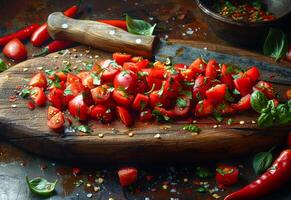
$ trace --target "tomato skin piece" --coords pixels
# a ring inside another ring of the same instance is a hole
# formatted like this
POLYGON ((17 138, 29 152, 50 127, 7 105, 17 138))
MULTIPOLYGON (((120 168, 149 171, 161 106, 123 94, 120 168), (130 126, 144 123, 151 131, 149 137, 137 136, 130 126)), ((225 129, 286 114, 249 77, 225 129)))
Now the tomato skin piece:
POLYGON ((112 94, 114 101, 119 105, 127 107, 131 104, 134 99, 134 96, 132 95, 128 95, 126 92, 121 90, 115 89, 112 94))
POLYGON ((132 61, 131 60, 132 56, 130 54, 120 53, 116 52, 118 53, 113 53, 113 60, 115 60, 117 64, 122 65, 126 62, 132 61))
POLYGON ((179 106, 176 102, 175 108, 174 106, 174 111, 175 115, 179 117, 183 117, 187 116, 187 115, 190 111, 191 102, 189 97, 185 96, 180 96, 182 97, 178 97, 186 101, 186 106, 184 107, 179 107, 179 106))
POLYGON ((64 98, 64 91, 62 89, 56 88, 52 88, 47 96, 49 102, 51 102, 53 106, 59 109, 62 109, 64 106, 65 101, 64 98))
POLYGON ((135 93, 136 91, 137 79, 138 79, 137 75, 133 72, 129 70, 124 70, 115 76, 114 81, 114 88, 116 89, 121 87, 125 89, 127 92, 131 93, 135 93))
POLYGON ((287 91, 286 89, 285 96, 287 100, 291 100, 291 89, 288 89, 287 91))
POLYGON ((110 96, 111 98, 111 92, 107 89, 109 89, 109 86, 107 85, 102 85, 100 86, 99 86, 95 88, 91 89, 91 95, 95 103, 100 104, 98 103, 103 103, 109 100, 110 96))
POLYGON ((233 80, 232 75, 222 75, 220 79, 221 83, 226 84, 228 89, 231 90, 233 90, 235 88, 233 80))
POLYGON ((221 186, 229 186, 233 185, 238 182, 239 175, 239 171, 237 167, 236 167, 225 165, 220 164, 218 167, 216 174, 216 180, 218 185, 221 186), (221 170, 224 173, 222 174, 221 175, 221 170))
POLYGON ((44 73, 45 72, 40 72, 36 74, 31 78, 31 79, 29 83, 29 86, 35 87, 46 88, 47 86, 47 82, 46 77, 44 73))
POLYGON ((260 75, 260 73, 257 67, 254 66, 252 67, 245 72, 245 75, 250 78, 253 84, 259 79, 260 75))
POLYGON ((251 93, 252 89, 252 83, 250 78, 248 77, 240 77, 242 78, 238 78, 234 79, 234 84, 236 89, 239 91, 241 96, 246 96, 246 95, 251 93))
POLYGON ((253 88, 253 90, 257 90, 263 93, 268 99, 272 99, 275 98, 275 92, 273 87, 272 84, 264 81, 259 81, 253 88))
POLYGON ((144 111, 140 112, 139 119, 141 122, 148 122, 152 120, 152 113, 150 109, 145 109, 144 111))
POLYGON ((75 97, 69 102, 68 107, 69 112, 73 117, 77 117, 80 120, 86 120, 88 118, 89 110, 88 106, 85 104, 84 99, 82 94, 80 94, 75 97))
POLYGON ((44 106, 46 104, 46 100, 47 100, 46 96, 42 88, 38 87, 34 87, 31 90, 31 92, 30 96, 33 100, 36 105, 39 106, 44 106))
POLYGON ((131 168, 123 168, 118 170, 119 181, 122 187, 125 187, 130 185, 134 183, 135 182, 136 182, 138 176, 138 172, 136 168, 135 168, 129 167, 131 168))
POLYGON ((205 71, 205 76, 210 78, 212 80, 216 78, 218 73, 217 70, 219 67, 218 68, 218 63, 216 62, 217 61, 212 59, 208 61, 205 71))
POLYGON ((240 99, 238 103, 230 105, 237 111, 243 111, 247 110, 251 108, 251 102, 250 104, 251 95, 249 94, 245 96, 240 99))
POLYGON ((147 105, 149 101, 149 97, 145 95, 138 93, 140 94, 137 94, 132 104, 132 107, 134 110, 141 111, 145 108, 146 108, 147 105))
POLYGON ((7 57, 12 59, 18 61, 24 60, 27 56, 27 51, 24 45, 19 39, 15 38, 11 40, 4 46, 3 50, 3 54, 7 57))
POLYGON ((194 112, 195 112, 195 116, 199 117, 203 117, 208 116, 212 114, 214 110, 214 105, 213 107, 212 101, 208 100, 209 99, 206 99, 199 101, 196 106, 194 112))
POLYGON ((171 118, 171 119, 176 117, 176 115, 174 111, 174 109, 172 109, 168 110, 162 107, 156 107, 158 106, 154 107, 154 110, 156 110, 160 112, 161 114, 170 118, 171 118))
POLYGON ((128 127, 132 125, 133 123, 134 122, 132 117, 128 110, 126 108, 119 106, 116 107, 117 114, 124 125, 128 127))
POLYGON ((48 120, 47 124, 50 129, 54 129, 55 130, 59 129, 63 127, 65 122, 63 113, 61 112, 59 112, 53 116, 50 120, 48 120))
POLYGON ((61 112, 61 110, 55 107, 51 106, 49 106, 47 112, 47 119, 49 120, 55 115, 60 112, 61 112))
POLYGON ((226 93, 227 86, 224 84, 219 84, 217 85, 213 87, 212 87, 206 91, 206 95, 207 99, 211 100, 213 104, 217 104, 223 101, 226 93))

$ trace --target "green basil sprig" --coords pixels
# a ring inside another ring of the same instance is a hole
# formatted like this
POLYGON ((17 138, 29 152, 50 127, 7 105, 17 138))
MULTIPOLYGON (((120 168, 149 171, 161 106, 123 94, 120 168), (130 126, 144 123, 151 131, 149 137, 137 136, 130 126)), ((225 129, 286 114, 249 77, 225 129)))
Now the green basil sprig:
POLYGON ((267 99, 263 93, 259 91, 254 91, 251 96, 251 105, 254 110, 259 113, 261 113, 262 109, 266 107, 267 103, 267 99))
POLYGON ((150 36, 153 35, 154 30, 156 26, 156 24, 152 25, 149 23, 143 20, 135 19, 131 18, 130 16, 126 14, 126 21, 128 32, 135 34, 140 35, 150 36))
POLYGON ((286 35, 280 30, 272 28, 270 28, 269 32, 265 40, 263 47, 263 51, 264 55, 269 56, 275 58, 276 61, 280 60, 283 56, 285 56, 288 50, 288 43, 286 35))
POLYGON ((47 197, 52 195, 54 191, 58 180, 53 181, 55 182, 50 182, 43 178, 39 177, 37 177, 31 180, 30 181, 26 175, 26 181, 30 190, 34 193, 38 195, 47 197))
POLYGON ((273 157, 271 152, 273 149, 273 148, 266 152, 261 152, 255 155, 254 159, 253 160, 253 168, 256 174, 261 174, 267 170, 271 165, 273 160, 273 157))
POLYGON ((6 70, 7 68, 7 66, 5 62, 1 59, 0 60, 0 72, 2 72, 6 70))

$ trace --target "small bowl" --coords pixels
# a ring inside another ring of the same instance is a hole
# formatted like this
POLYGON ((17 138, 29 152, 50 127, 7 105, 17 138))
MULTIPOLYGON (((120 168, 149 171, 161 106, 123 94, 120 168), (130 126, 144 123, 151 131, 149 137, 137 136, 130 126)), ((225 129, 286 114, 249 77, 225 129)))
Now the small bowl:
POLYGON ((290 13, 291 9, 291 0, 263 0, 262 3, 266 6, 267 10, 275 15, 276 19, 271 21, 255 22, 240 22, 232 20, 231 18, 225 17, 214 11, 214 7, 213 3, 217 1, 209 0, 196 0, 196 2, 206 19, 207 22, 214 32, 221 38, 233 44, 241 46, 254 46, 262 43, 270 27, 272 27, 278 24, 284 18, 290 13))

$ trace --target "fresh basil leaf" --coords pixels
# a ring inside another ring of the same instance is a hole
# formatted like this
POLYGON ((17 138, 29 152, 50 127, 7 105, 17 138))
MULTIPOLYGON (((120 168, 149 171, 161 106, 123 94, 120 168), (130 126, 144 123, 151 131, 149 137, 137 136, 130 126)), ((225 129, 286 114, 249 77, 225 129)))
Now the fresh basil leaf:
POLYGON ((6 70, 7 68, 7 66, 5 62, 1 59, 0 60, 0 72, 2 72, 6 70))
POLYGON ((270 28, 269 32, 266 38, 264 43, 263 50, 264 55, 272 57, 277 61, 283 57, 284 56, 285 56, 288 50, 288 43, 286 35, 280 30, 272 28, 270 28))
POLYGON ((184 130, 196 133, 200 133, 201 131, 201 129, 197 126, 193 124, 188 124, 190 125, 186 125, 181 129, 184 130))
POLYGON ((140 35, 150 36, 153 35, 153 32, 156 26, 156 24, 152 25, 149 23, 143 20, 135 19, 131 18, 130 16, 126 14, 126 21, 128 32, 135 34, 140 35))
POLYGON ((258 125, 261 127, 266 127, 264 128, 268 127, 271 127, 273 124, 273 116, 269 113, 263 113, 259 116, 258 121, 258 125))
POLYGON ((26 175, 26 181, 30 190, 34 193, 37 194, 41 196, 45 196, 47 197, 52 195, 54 190, 55 190, 56 185, 58 180, 54 181, 55 182, 50 182, 43 178, 39 177, 37 177, 31 180, 30 181, 26 175))
POLYGON ((225 95, 225 100, 227 100, 229 102, 234 102, 235 100, 233 96, 231 94, 229 90, 230 89, 227 89, 225 95))
POLYGON ((177 97, 177 101, 176 104, 179 108, 183 108, 187 107, 187 101, 184 99, 179 97, 178 99, 177 97))
POLYGON ((273 157, 271 153, 271 150, 267 152, 261 152, 255 155, 255 156, 253 160, 253 168, 256 174, 261 174, 267 170, 271 165, 273 160, 273 157))
POLYGON ((213 116, 217 122, 221 123, 224 119, 219 112, 215 111, 213 114, 213 116))
POLYGON ((162 113, 157 110, 153 110, 152 113, 153 116, 155 116, 158 122, 169 122, 171 120, 170 117, 167 116, 162 114, 162 113))
POLYGON ((93 84, 96 85, 101 85, 101 77, 102 73, 97 74, 95 73, 91 73, 90 75, 93 79, 93 84))
POLYGON ((251 105, 254 110, 259 113, 261 113, 263 108, 264 109, 267 105, 267 99, 263 93, 257 90, 253 92, 251 96, 251 105))
POLYGON ((92 132, 91 128, 85 125, 79 125, 81 126, 76 126, 75 129, 79 131, 84 133, 88 133, 92 132))
POLYGON ((64 95, 66 96, 71 95, 73 94, 71 88, 71 86, 68 86, 64 91, 64 95))
POLYGON ((18 94, 23 98, 24 98, 28 97, 31 92, 29 89, 22 89, 20 93, 18 94))

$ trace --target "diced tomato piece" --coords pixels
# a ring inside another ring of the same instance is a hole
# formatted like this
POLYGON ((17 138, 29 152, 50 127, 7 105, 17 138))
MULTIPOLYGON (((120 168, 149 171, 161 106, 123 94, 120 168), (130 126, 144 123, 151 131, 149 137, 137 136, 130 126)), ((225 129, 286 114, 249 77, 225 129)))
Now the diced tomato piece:
POLYGON ((209 99, 205 99, 200 101, 199 101, 196 106, 194 112, 195 112, 195 116, 200 117, 208 116, 212 114, 214 110, 214 105, 213 107, 212 101, 208 100, 209 99))
POLYGON ((193 68, 195 68, 198 73, 201 73, 205 71, 207 65, 203 60, 202 58, 197 58, 197 59, 193 61, 191 65, 188 67, 192 69, 193 68))
POLYGON ((169 101, 169 99, 165 98, 164 99, 162 95, 159 95, 159 91, 158 90, 154 90, 156 91, 151 92, 149 96, 150 100, 150 103, 151 107, 161 106, 165 107, 169 107, 168 106, 170 102, 169 101))
POLYGON ((119 106, 117 106, 116 109, 118 115, 120 119, 125 126, 131 126, 133 123, 134 122, 132 117, 128 110, 126 108, 119 106))
POLYGON ((136 74, 132 71, 128 70, 124 70, 115 76, 114 81, 114 88, 116 89, 120 88, 124 88, 127 92, 131 94, 136 92, 137 78, 138 80, 137 74, 136 74))
POLYGON ((191 105, 190 98, 187 96, 180 96, 182 97, 178 97, 177 100, 174 110, 176 116, 183 117, 187 116, 187 115, 190 111, 190 103, 191 105))
POLYGON ((65 100, 64 100, 66 105, 68 104, 70 100, 71 100, 76 96, 79 94, 84 92, 85 91, 85 87, 83 86, 81 82, 75 81, 76 82, 71 82, 66 88, 64 91, 64 96, 65 100))
POLYGON ((132 104, 132 108, 135 110, 140 111, 144 110, 144 107, 145 109, 149 101, 149 97, 145 95, 141 94, 137 94, 132 104))
POLYGON ((29 110, 34 110, 35 108, 35 104, 33 102, 29 101, 28 103, 27 101, 27 106, 29 110))
POLYGON ((121 68, 117 63, 111 60, 106 60, 101 64, 102 70, 103 68, 102 77, 102 82, 112 82, 117 74, 120 72, 121 68))
POLYGON ((56 88, 52 88, 47 96, 49 102, 51 102, 53 106, 59 109, 62 109, 64 105, 65 101, 64 103, 64 91, 62 89, 56 88))
POLYGON ((47 124, 50 129, 55 129, 53 130, 59 129, 63 127, 65 122, 64 117, 62 112, 59 112, 53 116, 50 120, 49 119, 47 124))
POLYGON ((144 59, 142 58, 144 57, 139 56, 135 56, 131 58, 131 62, 137 63, 138 62, 144 59))
POLYGON ((137 73, 139 70, 139 68, 138 68, 136 63, 130 62, 125 62, 123 65, 123 70, 129 70, 135 73, 137 73))
POLYGON ((287 100, 291 100, 291 89, 288 89, 287 91, 286 89, 285 96, 287 100))
POLYGON ((255 67, 253 67, 249 69, 245 72, 246 76, 250 78, 253 84, 259 79, 260 75, 260 73, 257 67, 253 66, 255 67))
POLYGON ((109 100, 110 96, 111 96, 111 92, 109 90, 109 86, 107 85, 103 85, 99 86, 95 88, 91 89, 91 93, 92 97, 96 104, 97 103, 103 103, 109 100))
POLYGON ((81 78, 80 78, 77 76, 71 73, 68 73, 67 76, 67 81, 66 79, 67 83, 68 84, 72 83, 77 82, 81 83, 82 82, 81 78))
POLYGON ((61 110, 52 106, 49 106, 47 112, 47 119, 49 120, 55 115, 60 112, 61 112, 61 110))
POLYGON ((76 75, 76 76, 82 80, 83 79, 89 76, 90 74, 90 72, 88 71, 82 71, 80 72, 76 75))
POLYGON ((259 81, 253 88, 253 90, 257 90, 263 93, 268 99, 272 99, 275 98, 275 92, 273 87, 272 84, 264 81, 259 81))
POLYGON ((172 76, 169 76, 165 82, 164 83, 164 88, 163 93, 162 95, 166 98, 174 98, 178 96, 179 91, 181 88, 181 86, 179 82, 175 80, 172 76))
POLYGON ((221 69, 221 74, 222 76, 226 76, 235 74, 237 70, 236 69, 234 66, 229 66, 225 64, 222 64, 221 69))
POLYGON ((82 79, 82 85, 87 88, 89 89, 93 89, 95 87, 94 82, 93 75, 92 77, 90 73, 89 75, 83 78, 82 79))
POLYGON ((222 102, 224 103, 221 103, 217 105, 216 104, 215 110, 219 113, 223 115, 233 114, 235 113, 235 109, 228 103, 226 102, 222 102))
POLYGON ((88 107, 85 103, 84 99, 83 94, 79 94, 70 101, 68 105, 68 109, 70 113, 73 117, 77 117, 80 120, 86 120, 88 116, 89 112, 89 108, 88 107))
POLYGON ((146 81, 142 80, 138 80, 137 83, 137 88, 136 92, 139 93, 144 93, 148 91, 149 89, 147 85, 146 81))
POLYGON ((137 68, 140 70, 147 67, 149 65, 150 61, 148 59, 144 59, 136 63, 137 68))
POLYGON ((44 106, 46 103, 46 96, 42 88, 38 87, 34 87, 31 89, 30 96, 33 100, 36 105, 39 106, 44 106))
POLYGON ((90 109, 90 116, 94 119, 98 120, 103 123, 108 123, 112 121, 113 119, 113 114, 110 108, 108 108, 105 106, 100 104, 95 106, 90 109))
POLYGON ((129 62, 131 60, 132 56, 130 54, 120 53, 113 53, 113 58, 116 62, 117 64, 122 65, 124 64, 122 63, 129 62))
POLYGON ((168 110, 162 107, 156 107, 158 106, 154 107, 154 111, 155 110, 159 112, 163 115, 172 119, 172 118, 176 117, 176 115, 174 111, 174 109, 168 109, 168 110))
POLYGON ((165 63, 164 63, 160 61, 157 61, 153 63, 153 65, 155 69, 165 69, 165 65, 166 67, 165 63))
POLYGON ((35 87, 46 88, 47 86, 47 82, 46 77, 44 73, 45 72, 40 72, 38 73, 32 77, 29 83, 30 86, 35 87))
POLYGON ((227 86, 224 84, 219 84, 217 85, 213 87, 212 87, 206 91, 206 95, 207 99, 211 100, 213 104, 215 104, 219 103, 223 101, 226 93, 227 86))
POLYGON ((142 122, 147 122, 151 121, 152 117, 152 113, 150 109, 147 109, 145 110, 141 112, 140 111, 139 120, 142 122))
POLYGON ((246 95, 251 93, 252 89, 252 83, 250 78, 248 77, 240 77, 242 78, 238 78, 234 79, 234 83, 235 87, 239 92, 241 96, 246 96, 246 95))
POLYGON ((222 75, 220 79, 221 83, 226 84, 228 89, 233 90, 235 88, 232 75, 222 75))
POLYGON ((163 80, 167 77, 167 71, 164 69, 152 69, 149 71, 149 75, 146 78, 146 80, 150 89, 151 88, 153 87, 153 84, 155 84, 155 90, 159 90, 161 88, 163 80))
POLYGON ((238 182, 239 172, 238 168, 233 166, 224 165, 220 164, 216 170, 216 180, 218 185, 226 186, 230 186, 233 185, 238 182))
POLYGON ((128 107, 131 103, 133 101, 134 97, 133 95, 129 95, 126 91, 117 89, 116 88, 113 92, 113 98, 115 102, 119 105, 128 107))
POLYGON ((216 78, 218 73, 217 70, 219 67, 218 68, 218 63, 216 62, 217 61, 212 59, 208 61, 205 72, 205 76, 210 78, 212 80, 216 78))
POLYGON ((62 81, 66 82, 67 80, 67 76, 64 72, 60 71, 59 71, 55 73, 57 77, 58 76, 60 80, 61 81, 62 81))
POLYGON ((243 111, 247 110, 251 108, 251 102, 250 104, 251 95, 249 94, 245 96, 240 99, 238 103, 230 105, 237 111, 243 111))
POLYGON ((138 176, 138 172, 136 168, 123 168, 118 170, 119 181, 122 187, 125 187, 130 185, 134 183, 135 182, 136 182, 138 176))

